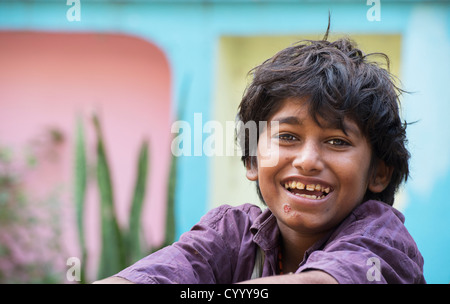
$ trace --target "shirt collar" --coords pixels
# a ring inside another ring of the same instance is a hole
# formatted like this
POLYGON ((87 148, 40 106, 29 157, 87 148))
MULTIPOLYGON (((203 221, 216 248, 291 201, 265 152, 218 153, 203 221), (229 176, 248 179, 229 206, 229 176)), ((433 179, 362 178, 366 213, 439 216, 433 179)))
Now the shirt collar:
POLYGON ((270 250, 276 248, 279 244, 279 229, 277 223, 276 217, 272 213, 269 208, 266 208, 255 220, 250 229, 250 230, 253 235, 253 241, 257 244, 264 250, 270 250))
MULTIPOLYGON (((280 233, 277 222, 276 218, 270 210, 269 208, 266 208, 255 220, 250 228, 251 233, 253 234, 253 238, 254 242, 260 246, 264 250, 270 250, 276 248, 279 244, 280 233)), ((307 255, 314 251, 319 249, 325 245, 330 237, 333 231, 331 231, 320 239, 309 248, 306 252, 307 255)))

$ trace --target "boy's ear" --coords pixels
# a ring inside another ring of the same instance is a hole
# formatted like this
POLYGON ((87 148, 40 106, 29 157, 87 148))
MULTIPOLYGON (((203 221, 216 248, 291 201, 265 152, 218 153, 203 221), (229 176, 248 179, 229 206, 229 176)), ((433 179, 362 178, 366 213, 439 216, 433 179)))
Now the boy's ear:
POLYGON ((384 161, 380 160, 378 160, 375 169, 375 171, 370 180, 369 183, 368 187, 371 192, 375 193, 379 193, 383 191, 388 185, 391 179, 392 174, 393 172, 393 168, 386 165, 384 161))
POLYGON ((256 164, 252 164, 254 163, 253 159, 250 158, 245 162, 246 166, 246 177, 251 181, 257 181, 258 179, 258 173, 257 166, 256 164))

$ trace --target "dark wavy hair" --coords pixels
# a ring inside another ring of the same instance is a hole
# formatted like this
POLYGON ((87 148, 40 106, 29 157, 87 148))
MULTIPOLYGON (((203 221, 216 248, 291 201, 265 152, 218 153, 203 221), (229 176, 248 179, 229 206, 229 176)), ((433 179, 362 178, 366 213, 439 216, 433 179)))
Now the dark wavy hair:
MULTIPOLYGON (((371 144, 372 152, 371 168, 373 169, 379 159, 394 170, 390 182, 382 193, 372 193, 368 189, 364 199, 376 199, 392 205, 394 201, 394 195, 401 183, 407 180, 409 173, 409 161, 410 155, 407 149, 406 129, 407 123, 400 118, 399 107, 400 103, 399 98, 404 91, 397 87, 396 80, 389 71, 389 58, 383 53, 365 54, 348 38, 342 38, 332 42, 327 41, 328 29, 323 40, 318 41, 308 40, 301 41, 281 51, 249 72, 252 77, 239 106, 237 118, 239 123, 236 133, 238 144, 241 148, 243 165, 256 165, 256 154, 250 150, 248 132, 241 125, 254 120, 259 127, 259 121, 267 121, 270 116, 278 110, 284 99, 291 98, 307 98, 309 105, 309 113, 320 126, 318 116, 332 126, 340 128, 345 132, 343 121, 347 118, 355 122, 371 144), (378 62, 370 60, 376 55, 386 61, 387 69, 383 68, 378 62)), ((260 199, 264 201, 257 181, 257 189, 260 199)))

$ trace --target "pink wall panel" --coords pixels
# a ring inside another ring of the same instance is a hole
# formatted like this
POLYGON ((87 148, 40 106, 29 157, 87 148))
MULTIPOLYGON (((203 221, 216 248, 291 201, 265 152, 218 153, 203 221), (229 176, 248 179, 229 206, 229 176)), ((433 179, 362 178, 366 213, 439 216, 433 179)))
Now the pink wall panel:
MULTIPOLYGON (((165 213, 166 187, 170 156, 171 90, 170 68, 164 53, 154 45, 138 38, 121 35, 37 33, 31 32, 0 32, 0 144, 14 149, 15 154, 18 158, 27 146, 39 146, 31 142, 48 140, 48 129, 56 129, 62 132, 64 140, 51 155, 42 151, 45 155, 35 168, 27 171, 27 187, 34 196, 45 195, 56 188, 60 189, 64 204, 64 228, 63 235, 65 251, 62 263, 70 256, 79 256, 78 243, 71 190, 73 171, 74 130, 77 115, 82 115, 89 144, 89 156, 92 162, 95 157, 95 138, 90 117, 94 111, 98 113, 102 122, 113 179, 119 224, 127 225, 129 209, 133 190, 138 150, 143 139, 148 138, 150 142, 150 172, 144 214, 145 237, 148 243, 158 244, 162 241, 165 213)), ((90 254, 97 258, 90 261, 91 277, 95 272, 99 251, 100 230, 99 215, 99 204, 95 187, 90 187, 88 195, 88 206, 86 216, 87 243, 90 254)))

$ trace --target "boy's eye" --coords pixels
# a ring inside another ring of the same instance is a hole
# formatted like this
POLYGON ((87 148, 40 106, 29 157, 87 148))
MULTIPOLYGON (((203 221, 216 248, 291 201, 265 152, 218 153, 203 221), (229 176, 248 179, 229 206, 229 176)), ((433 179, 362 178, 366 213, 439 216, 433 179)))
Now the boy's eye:
POLYGON ((330 144, 334 146, 338 146, 339 147, 344 146, 348 146, 349 144, 349 143, 341 139, 335 138, 337 139, 331 139, 327 141, 330 144))
POLYGON ((278 138, 283 141, 292 141, 296 139, 296 137, 290 134, 282 134, 278 135, 278 138))

